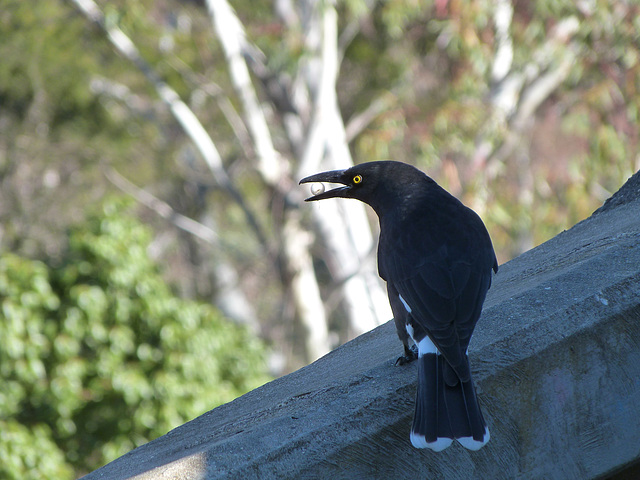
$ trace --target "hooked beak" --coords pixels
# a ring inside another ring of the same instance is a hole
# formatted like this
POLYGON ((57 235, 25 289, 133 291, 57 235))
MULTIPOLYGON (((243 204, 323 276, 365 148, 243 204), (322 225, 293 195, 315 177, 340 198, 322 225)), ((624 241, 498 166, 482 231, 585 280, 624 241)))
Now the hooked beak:
POLYGON ((319 182, 338 183, 345 185, 345 186, 335 188, 310 197, 304 200, 306 201, 313 201, 338 197, 346 197, 352 186, 345 182, 344 174, 345 170, 335 170, 320 173, 306 177, 300 180, 299 184, 319 182))

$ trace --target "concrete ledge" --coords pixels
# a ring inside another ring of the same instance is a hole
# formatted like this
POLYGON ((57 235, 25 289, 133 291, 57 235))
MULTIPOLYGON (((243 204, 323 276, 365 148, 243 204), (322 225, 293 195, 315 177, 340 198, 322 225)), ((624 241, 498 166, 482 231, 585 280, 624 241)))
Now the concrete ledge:
POLYGON ((353 340, 309 366, 255 390, 230 403, 217 408, 87 475, 86 480, 103 479, 333 478, 544 479, 596 478, 640 460, 640 175, 636 174, 605 206, 588 219, 542 245, 502 266, 488 295, 483 314, 471 344, 472 366, 492 439, 480 452, 470 452, 455 444, 442 453, 415 450, 409 443, 409 435, 415 391, 416 364, 396 368, 393 363, 402 350, 391 322, 353 340))

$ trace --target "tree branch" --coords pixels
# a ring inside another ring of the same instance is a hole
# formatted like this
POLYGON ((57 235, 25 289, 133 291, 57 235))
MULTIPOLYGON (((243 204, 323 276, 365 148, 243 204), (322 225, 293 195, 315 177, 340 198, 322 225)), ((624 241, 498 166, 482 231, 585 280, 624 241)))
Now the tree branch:
POLYGON ((497 48, 492 67, 492 82, 497 83, 503 80, 511 69, 513 58, 513 46, 510 31, 513 14, 513 6, 509 0, 496 0, 493 14, 496 37, 497 48))
MULTIPOLYGON (((105 170, 105 176, 118 188, 162 217, 168 220, 176 227, 216 247, 222 247, 222 242, 214 229, 174 211, 170 205, 154 196, 149 192, 135 185, 114 169, 105 170)), ((214 268, 218 284, 215 302, 218 307, 227 317, 241 324, 248 326, 254 333, 259 334, 260 328, 253 307, 240 287, 236 269, 227 261, 221 259, 215 263, 214 268)))
POLYGON ((259 106, 258 101, 243 54, 244 45, 246 41, 244 29, 227 0, 206 0, 207 7, 213 20, 213 25, 224 50, 232 83, 243 105, 247 125, 253 139, 258 159, 258 171, 266 183, 271 186, 276 186, 283 176, 278 155, 273 145, 267 122, 263 111, 259 106))
POLYGON ((104 173, 108 180, 121 190, 137 200, 139 202, 155 212, 160 216, 168 220, 175 226, 193 235, 209 244, 216 246, 220 246, 220 239, 215 231, 204 225, 190 218, 176 212, 170 205, 154 196, 149 192, 135 185, 119 173, 114 169, 109 169, 104 173))
POLYGON ((351 143, 355 137, 356 137, 370 125, 373 121, 390 107, 395 102, 395 96, 391 93, 387 93, 372 101, 364 111, 358 113, 349 119, 345 128, 346 139, 347 143, 351 143))
POLYGON ((147 62, 143 59, 135 45, 121 29, 114 25, 108 24, 105 20, 105 16, 93 0, 69 0, 91 21, 97 25, 106 33, 108 38, 119 53, 132 62, 147 78, 153 85, 161 99, 167 104, 174 117, 196 146, 205 161, 217 183, 228 192, 233 199, 241 208, 248 222, 258 239, 260 245, 267 249, 267 241, 262 229, 255 216, 246 204, 240 192, 236 189, 223 166, 221 158, 215 144, 191 109, 182 101, 177 93, 159 77, 147 62))

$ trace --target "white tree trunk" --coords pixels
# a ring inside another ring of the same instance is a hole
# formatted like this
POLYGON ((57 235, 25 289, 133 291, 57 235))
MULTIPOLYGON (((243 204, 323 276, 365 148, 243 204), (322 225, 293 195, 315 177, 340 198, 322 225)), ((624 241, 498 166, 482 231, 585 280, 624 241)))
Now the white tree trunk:
MULTIPOLYGON (((300 155, 296 177, 328 169, 346 168, 353 164, 336 94, 336 84, 340 60, 335 1, 301 0, 298 4, 300 13, 288 16, 289 22, 298 21, 304 33, 308 54, 300 63, 298 76, 294 81, 290 100, 296 112, 287 112, 284 123, 293 151, 300 155)), ((377 274, 374 258, 375 245, 364 206, 356 201, 330 202, 312 207, 314 221, 328 250, 328 262, 335 281, 341 283, 351 332, 356 335, 369 330, 390 318, 391 314, 383 285, 377 274)), ((244 29, 227 0, 206 0, 214 28, 224 49, 232 82, 243 107, 245 120, 257 158, 256 169, 266 184, 275 190, 294 184, 274 147, 265 114, 258 101, 245 60, 248 49, 255 49, 246 41, 244 29)), ((144 73, 202 155, 216 181, 231 193, 243 210, 260 241, 266 243, 265 235, 229 178, 215 144, 193 112, 166 83, 161 80, 144 60, 134 44, 117 26, 106 24, 103 14, 93 0, 71 0, 88 18, 101 26, 116 49, 144 73)), ((330 346, 326 314, 321 299, 309 250, 309 234, 302 228, 296 209, 290 209, 284 222, 283 253, 287 270, 291 277, 291 287, 298 313, 307 334, 305 341, 309 361, 327 352, 330 346)), ((187 219, 180 219, 183 228, 201 230, 187 219)), ((278 2, 285 10, 294 8, 292 3, 278 2)))
MULTIPOLYGON (((252 137, 258 160, 257 169, 265 183, 276 190, 281 183, 291 185, 291 181, 282 181, 286 171, 281 168, 277 153, 274 147, 264 112, 260 106, 249 73, 243 53, 246 48, 245 32, 239 20, 226 0, 207 0, 207 5, 213 20, 214 28, 223 47, 229 68, 231 80, 243 106, 247 125, 252 137)), ((313 361, 330 351, 328 323, 314 271, 312 259, 309 253, 310 235, 302 228, 297 212, 289 211, 285 221, 283 234, 282 251, 287 271, 291 278, 291 288, 296 310, 305 333, 304 342, 308 360, 313 361)))
POLYGON ((325 311, 313 268, 312 258, 309 253, 309 248, 312 242, 312 237, 310 233, 303 230, 300 226, 299 213, 294 211, 287 218, 283 232, 283 248, 288 254, 287 268, 291 278, 291 287, 295 306, 305 332, 305 347, 309 362, 319 358, 330 351, 330 340, 325 311))
MULTIPOLYGON (((374 252, 374 242, 364 205, 354 200, 324 202, 313 207, 314 222, 328 250, 328 263, 336 281, 343 281, 343 294, 347 309, 352 334, 359 335, 390 319, 391 313, 385 291, 375 269, 375 262, 367 261, 374 252)), ((349 151, 343 122, 338 106, 336 87, 339 64, 337 21, 337 13, 333 2, 305 2, 307 7, 309 26, 307 40, 309 48, 318 52, 318 57, 312 59, 306 69, 309 88, 313 99, 313 113, 304 155, 298 173, 299 177, 323 170, 347 168, 354 164, 349 151), (321 65, 320 76, 314 68, 321 65)))
POLYGON ((267 184, 273 186, 283 179, 277 153, 274 147, 264 113, 259 104, 243 54, 245 39, 244 29, 227 0, 206 0, 207 7, 213 20, 213 26, 222 45, 225 53, 231 79, 244 108, 246 122, 253 139, 258 159, 258 170, 267 184))
MULTIPOLYGON (((513 48, 510 30, 512 25, 513 7, 510 0, 499 0, 495 2, 493 19, 496 33, 496 42, 497 46, 491 71, 492 91, 490 98, 492 109, 486 123, 485 131, 480 137, 474 153, 474 167, 475 171, 484 170, 472 208, 482 216, 487 205, 488 191, 488 181, 497 175, 505 159, 513 154, 537 109, 564 81, 568 76, 577 55, 570 42, 579 29, 579 21, 574 15, 561 20, 550 32, 548 39, 543 46, 534 52, 529 63, 519 70, 513 69, 513 48), (503 139, 500 143, 496 144, 496 139, 503 139)), ((532 197, 533 182, 525 176, 529 170, 528 165, 522 165, 518 170, 524 174, 520 190, 525 205, 528 198, 532 197)), ((520 156, 519 162, 528 160, 520 156)))

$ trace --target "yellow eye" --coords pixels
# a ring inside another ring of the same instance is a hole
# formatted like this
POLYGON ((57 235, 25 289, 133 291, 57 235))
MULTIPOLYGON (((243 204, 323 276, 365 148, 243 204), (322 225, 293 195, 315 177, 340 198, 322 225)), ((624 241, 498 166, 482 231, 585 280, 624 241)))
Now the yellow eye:
POLYGON ((362 177, 361 175, 357 175, 353 177, 353 182, 354 184, 358 184, 362 182, 362 177))

